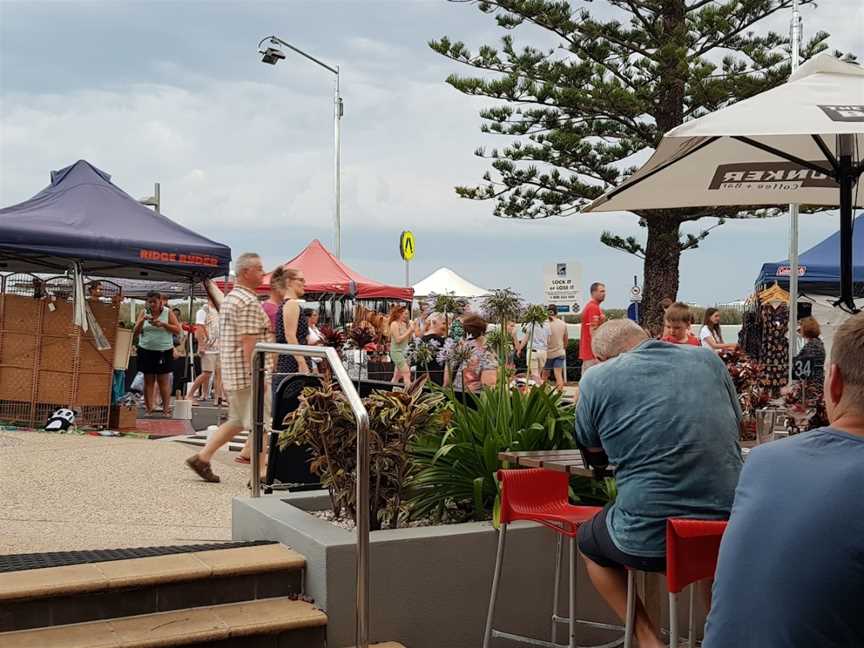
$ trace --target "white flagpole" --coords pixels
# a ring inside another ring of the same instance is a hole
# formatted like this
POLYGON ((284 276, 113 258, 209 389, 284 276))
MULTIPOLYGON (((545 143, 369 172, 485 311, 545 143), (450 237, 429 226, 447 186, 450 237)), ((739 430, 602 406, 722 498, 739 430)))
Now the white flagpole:
MULTIPOLYGON (((789 290, 790 294, 788 339, 789 343, 788 372, 788 381, 791 385, 793 378, 793 361, 798 349, 797 340, 797 311, 799 270, 798 247, 799 204, 789 204, 790 218, 790 247, 789 290)), ((798 8, 798 0, 793 0, 793 11, 790 30, 791 36, 791 70, 793 74, 799 66, 801 35, 801 18, 798 8)))

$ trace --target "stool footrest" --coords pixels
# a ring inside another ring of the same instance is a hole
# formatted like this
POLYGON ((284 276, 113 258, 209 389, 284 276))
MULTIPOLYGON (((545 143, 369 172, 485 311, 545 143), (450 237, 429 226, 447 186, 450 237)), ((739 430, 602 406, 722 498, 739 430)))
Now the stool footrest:
MULTIPOLYGON (((599 629, 612 630, 623 632, 625 628, 623 625, 610 624, 585 620, 577 619, 576 624, 599 629)), ((553 620, 559 623, 565 624, 569 624, 570 620, 569 617, 563 617, 558 615, 554 615, 553 620)))
MULTIPOLYGON (((568 644, 561 644, 516 634, 499 631, 493 629, 491 634, 493 638, 502 639, 539 647, 540 648, 568 648, 568 644)), ((603 644, 597 644, 589 646, 577 646, 577 648, 616 648, 623 645, 623 637, 603 644)), ((620 627, 614 626, 610 626, 611 629, 620 629, 620 627)))

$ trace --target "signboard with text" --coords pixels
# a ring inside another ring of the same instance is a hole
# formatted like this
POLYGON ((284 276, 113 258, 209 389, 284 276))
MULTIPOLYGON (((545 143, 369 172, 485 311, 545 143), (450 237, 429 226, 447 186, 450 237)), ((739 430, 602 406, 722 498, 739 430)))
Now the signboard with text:
POLYGON ((575 261, 567 261, 548 265, 544 267, 544 298, 547 303, 555 304, 562 313, 562 307, 568 308, 564 312, 579 313, 584 303, 582 287, 582 265, 575 261))

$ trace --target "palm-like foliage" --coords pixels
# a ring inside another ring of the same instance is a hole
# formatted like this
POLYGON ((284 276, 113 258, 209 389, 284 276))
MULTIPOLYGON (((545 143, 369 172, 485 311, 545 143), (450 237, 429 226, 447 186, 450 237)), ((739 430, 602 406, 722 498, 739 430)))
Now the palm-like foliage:
POLYGON ((467 300, 461 297, 457 297, 452 293, 443 293, 445 294, 429 295, 432 301, 433 311, 444 315, 447 329, 449 331, 451 318, 462 314, 467 306, 467 300))
POLYGON ((492 290, 483 300, 482 305, 484 317, 489 321, 497 324, 506 330, 506 323, 514 322, 519 320, 523 310, 523 302, 519 294, 509 288, 492 290))
POLYGON ((516 390, 498 388, 485 390, 478 394, 465 394, 470 402, 465 403, 451 391, 444 417, 450 419, 446 430, 417 436, 409 448, 419 469, 409 487, 411 515, 417 517, 486 519, 491 515, 498 496, 498 488, 495 475, 501 464, 496 455, 502 451, 564 449, 573 447, 572 435, 574 414, 573 407, 562 402, 562 395, 549 387, 530 389, 526 394, 516 390))
POLYGON ((518 293, 508 288, 492 290, 484 299, 482 305, 484 317, 490 322, 497 324, 502 337, 497 337, 496 344, 499 368, 498 375, 498 387, 504 389, 507 384, 507 360, 509 348, 508 344, 512 347, 512 340, 505 344, 503 337, 509 338, 509 324, 518 321, 522 314, 524 307, 523 301, 518 293))

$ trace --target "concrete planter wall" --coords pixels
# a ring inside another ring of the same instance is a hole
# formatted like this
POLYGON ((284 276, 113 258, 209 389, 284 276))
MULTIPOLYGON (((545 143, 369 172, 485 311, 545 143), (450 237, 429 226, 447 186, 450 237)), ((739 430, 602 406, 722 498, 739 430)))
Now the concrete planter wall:
MULTIPOLYGON (((469 523, 434 527, 375 531, 371 539, 371 628, 373 640, 397 640, 412 648, 473 648, 481 645, 490 591, 498 534, 489 523, 469 523)), ((328 646, 340 647, 353 645, 355 598, 355 535, 307 513, 329 507, 327 495, 300 493, 233 500, 233 537, 237 540, 269 539, 282 542, 307 557, 306 591, 328 615, 328 646)), ((514 524, 508 534, 502 585, 495 621, 500 630, 550 639, 555 534, 535 524, 514 524)), ((580 617, 615 624, 615 618, 595 592, 580 564, 578 595, 580 617)), ((580 643, 595 643, 615 637, 609 631, 580 629, 580 643)), ((559 642, 566 636, 566 626, 559 629, 559 642)), ((566 599, 562 595, 560 613, 565 614, 566 599)), ((515 645, 500 640, 496 645, 515 645)))

